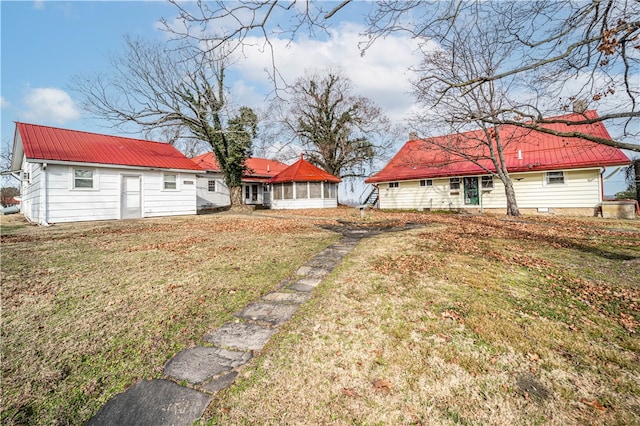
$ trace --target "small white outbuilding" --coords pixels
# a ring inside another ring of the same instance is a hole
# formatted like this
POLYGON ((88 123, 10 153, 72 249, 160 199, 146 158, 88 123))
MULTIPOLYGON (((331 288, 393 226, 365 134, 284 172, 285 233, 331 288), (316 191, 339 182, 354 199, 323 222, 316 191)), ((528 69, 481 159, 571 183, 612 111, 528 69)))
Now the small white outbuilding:
POLYGON ((28 220, 41 224, 64 222, 135 218, 196 214, 196 175, 204 170, 169 144, 16 122, 11 169, 21 180, 21 211, 28 220))

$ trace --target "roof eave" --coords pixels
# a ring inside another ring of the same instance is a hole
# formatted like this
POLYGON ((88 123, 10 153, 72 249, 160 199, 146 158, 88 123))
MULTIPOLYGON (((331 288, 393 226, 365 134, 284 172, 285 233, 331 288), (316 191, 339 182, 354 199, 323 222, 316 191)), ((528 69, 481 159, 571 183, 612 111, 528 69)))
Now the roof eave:
POLYGON ((44 163, 56 165, 60 165, 84 167, 95 167, 119 169, 138 170, 161 170, 179 172, 201 173, 205 170, 199 169, 169 168, 157 166, 148 166, 126 165, 117 164, 99 163, 80 162, 74 161, 53 160, 32 158, 26 158, 27 162, 36 163, 40 164, 44 163))

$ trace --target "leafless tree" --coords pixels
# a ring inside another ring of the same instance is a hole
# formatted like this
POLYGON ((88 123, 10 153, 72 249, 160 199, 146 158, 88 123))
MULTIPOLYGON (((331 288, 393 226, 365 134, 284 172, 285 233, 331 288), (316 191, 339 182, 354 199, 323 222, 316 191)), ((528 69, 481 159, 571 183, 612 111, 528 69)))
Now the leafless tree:
POLYGON ((169 48, 167 45, 126 38, 126 50, 123 55, 112 58, 113 71, 105 76, 75 77, 71 87, 84 97, 83 107, 97 117, 106 120, 117 126, 132 124, 144 131, 164 134, 174 142, 180 138, 202 141, 209 145, 220 165, 226 182, 230 189, 232 206, 241 204, 241 178, 245 168, 244 161, 251 155, 252 138, 256 136, 257 117, 247 108, 241 108, 234 115, 228 110, 224 84, 225 70, 230 58, 227 54, 219 55, 217 51, 203 52, 187 45, 169 48))
POLYGON ((2 141, 2 145, 0 148, 0 172, 2 172, 2 175, 0 175, 0 187, 10 187, 16 184, 16 179, 8 172, 11 172, 13 152, 13 145, 12 141, 7 139, 7 140, 2 141))
MULTIPOLYGON (((505 107, 494 124, 510 124, 556 134, 561 134, 542 125, 552 122, 547 118, 571 107, 574 101, 581 101, 586 108, 599 110, 599 117, 567 122, 568 126, 581 125, 598 121, 615 124, 621 130, 614 140, 575 131, 563 132, 562 136, 579 138, 640 152, 640 145, 632 141, 640 134, 638 122, 640 118, 638 71, 640 52, 640 2, 633 0, 598 0, 578 2, 567 0, 547 2, 485 2, 458 0, 378 0, 362 18, 367 27, 361 47, 363 53, 378 39, 393 33, 404 33, 417 38, 445 45, 454 30, 466 28, 470 19, 480 14, 494 25, 504 44, 510 46, 512 57, 498 68, 472 74, 464 81, 442 81, 449 86, 442 91, 472 90, 489 82, 495 83, 515 78, 526 84, 531 103, 505 107)), ((353 1, 347 0, 337 4, 318 1, 272 0, 252 0, 185 3, 173 0, 179 15, 175 21, 164 21, 165 28, 179 38, 200 40, 210 50, 230 41, 235 51, 242 50, 252 35, 261 38, 265 49, 273 51, 272 39, 285 36, 292 39, 302 31, 313 35, 325 30, 353 1)), ((274 58, 273 76, 275 83, 280 80, 274 58)))
POLYGON ((625 180, 628 185, 626 190, 621 193, 625 195, 621 198, 635 198, 640 204, 640 157, 632 158, 631 164, 626 168, 625 173, 625 180))
POLYGON ((387 154, 391 141, 387 139, 390 126, 388 119, 376 105, 368 98, 354 94, 353 82, 339 70, 318 70, 308 72, 297 80, 288 90, 289 97, 281 102, 279 110, 283 111, 280 121, 286 135, 300 144, 310 162, 341 178, 363 177, 368 175, 371 163, 387 154))
POLYGON ((510 143, 517 142, 512 135, 503 133, 499 124, 505 110, 517 105, 510 99, 509 95, 516 78, 489 81, 469 87, 463 86, 452 89, 451 85, 466 81, 471 77, 478 74, 491 75, 512 57, 513 45, 503 44, 500 35, 482 13, 467 20, 467 26, 450 29, 447 39, 443 39, 438 49, 428 48, 424 51, 422 64, 416 71, 418 76, 414 91, 419 102, 429 109, 436 105, 435 111, 412 121, 417 125, 413 128, 423 134, 433 130, 434 125, 440 125, 436 132, 443 131, 451 136, 436 138, 425 138, 423 144, 451 154, 456 158, 463 157, 503 182, 507 204, 507 215, 519 216, 515 190, 505 161, 504 150, 510 143))

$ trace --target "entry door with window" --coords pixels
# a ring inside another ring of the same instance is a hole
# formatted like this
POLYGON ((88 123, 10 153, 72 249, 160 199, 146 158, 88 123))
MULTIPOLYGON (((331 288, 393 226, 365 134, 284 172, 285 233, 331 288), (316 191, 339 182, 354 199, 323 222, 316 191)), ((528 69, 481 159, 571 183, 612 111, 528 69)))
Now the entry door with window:
POLYGON ((464 177, 463 181, 464 183, 464 197, 465 205, 479 205, 479 192, 478 177, 464 177))
POLYGON ((134 176, 124 175, 122 179, 121 206, 121 219, 141 218, 141 176, 134 176))

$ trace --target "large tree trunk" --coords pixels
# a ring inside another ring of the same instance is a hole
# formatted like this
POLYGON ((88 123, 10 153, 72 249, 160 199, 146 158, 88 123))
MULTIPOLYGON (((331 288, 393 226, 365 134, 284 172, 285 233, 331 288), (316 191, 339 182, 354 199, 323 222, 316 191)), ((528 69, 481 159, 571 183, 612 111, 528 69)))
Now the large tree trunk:
POLYGON ((233 186, 231 187, 230 188, 230 195, 231 207, 238 207, 242 205, 242 186, 233 186))
POLYGON ((507 216, 520 216, 520 214, 517 203, 515 191, 513 187, 513 184, 510 178, 506 178, 503 182, 505 187, 505 192, 507 204, 507 216))

